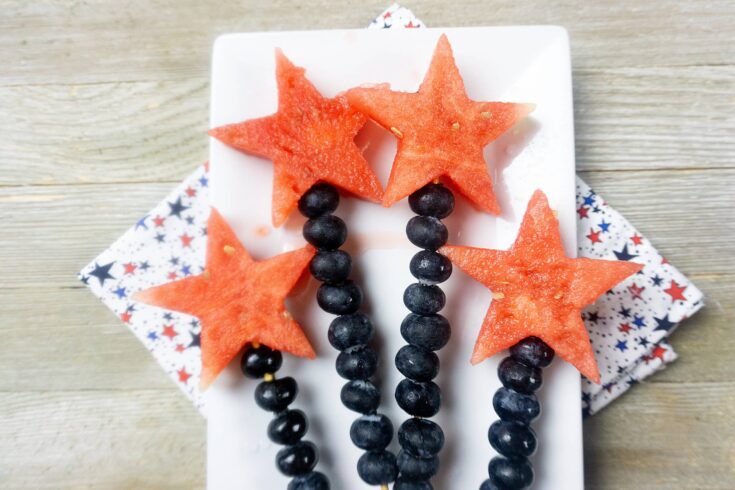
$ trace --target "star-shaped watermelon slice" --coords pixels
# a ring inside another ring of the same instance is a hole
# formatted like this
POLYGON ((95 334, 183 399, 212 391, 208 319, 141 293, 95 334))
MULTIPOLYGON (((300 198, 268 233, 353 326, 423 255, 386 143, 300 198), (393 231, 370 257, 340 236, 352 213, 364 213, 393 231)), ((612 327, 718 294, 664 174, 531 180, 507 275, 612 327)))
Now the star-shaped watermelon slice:
POLYGON ((580 311, 618 283, 641 269, 643 265, 630 262, 565 257, 556 217, 542 191, 536 191, 530 201, 515 242, 508 251, 456 246, 446 246, 440 249, 454 264, 492 291, 493 299, 481 328, 472 358, 473 365, 487 358, 529 336, 539 337, 556 351, 559 356, 573 365, 590 380, 599 383, 600 375, 580 311))
POLYGON ((387 84, 371 87, 360 87, 349 90, 346 95, 351 104, 398 137, 398 148, 383 201, 384 206, 390 206, 432 181, 446 176, 479 210, 498 215, 500 211, 493 189, 493 184, 483 153, 484 147, 497 138, 534 109, 532 104, 473 101, 467 96, 463 80, 455 63, 451 46, 446 35, 442 35, 437 44, 430 66, 418 91, 414 93, 392 91, 387 84))
POLYGON ((314 351, 300 326, 285 308, 284 299, 294 288, 314 254, 314 249, 309 246, 261 261, 251 258, 223 217, 212 207, 207 227, 208 233, 206 268, 201 275, 189 277, 142 291, 135 295, 136 300, 156 306, 189 314, 198 317, 202 327, 200 343, 202 354, 201 388, 206 389, 247 343, 258 343, 302 357, 315 358, 314 351))
POLYGON ((350 105, 344 95, 329 99, 324 98, 305 76, 305 70, 294 65, 281 51, 276 50, 276 72, 278 91, 278 111, 272 115, 212 129, 209 134, 229 146, 272 160, 274 165, 272 219, 275 226, 282 225, 297 205, 299 199, 313 184, 322 181, 332 184, 365 199, 380 202, 383 193, 381 185, 354 141, 356 135, 366 122, 366 117, 350 105))

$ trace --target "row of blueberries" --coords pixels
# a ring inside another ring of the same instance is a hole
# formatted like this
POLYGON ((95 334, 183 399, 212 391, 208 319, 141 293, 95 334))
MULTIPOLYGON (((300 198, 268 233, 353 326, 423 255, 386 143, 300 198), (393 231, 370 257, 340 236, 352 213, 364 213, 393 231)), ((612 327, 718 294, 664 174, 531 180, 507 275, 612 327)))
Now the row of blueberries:
POLYGON ((303 228, 303 234, 306 240, 318 250, 311 262, 310 269, 312 276, 322 282, 317 292, 317 302, 324 311, 338 316, 331 323, 328 332, 328 338, 332 346, 340 352, 336 361, 336 371, 342 377, 348 380, 341 392, 341 400, 346 407, 361 414, 353 423, 350 429, 350 437, 354 444, 365 452, 358 461, 357 470, 360 477, 367 483, 373 485, 386 485, 394 481, 398 470, 395 455, 386 449, 394 435, 393 425, 389 418, 377 412, 380 401, 380 391, 370 380, 377 370, 379 356, 369 344, 374 330, 371 320, 363 313, 359 312, 363 298, 361 288, 349 278, 353 262, 349 254, 339 249, 347 238, 347 227, 339 217, 332 215, 339 205, 339 194, 333 186, 323 183, 314 186, 299 200, 299 210, 308 219, 303 228))
POLYGON ((401 334, 408 343, 397 352, 394 365, 405 378, 397 386, 395 395, 398 405, 412 417, 404 422, 399 430, 399 442, 401 449, 398 455, 399 474, 394 490, 429 490, 433 488, 429 480, 440 470, 438 454, 444 443, 444 434, 439 425, 425 418, 435 416, 440 409, 441 395, 438 385, 432 381, 438 375, 440 364, 438 356, 433 352, 442 348, 448 341, 451 333, 449 323, 446 318, 437 313, 445 306, 445 294, 437 284, 446 281, 452 273, 451 261, 436 251, 448 240, 448 230, 441 220, 451 214, 454 208, 454 198, 452 192, 441 184, 428 184, 409 196, 409 204, 413 212, 418 214, 407 223, 406 234, 410 241, 422 250, 415 254, 410 263, 410 272, 419 281, 408 286, 404 293, 403 302, 411 313, 402 321, 401 334))
POLYGON ((282 362, 281 352, 262 345, 249 344, 246 348, 241 361, 242 372, 248 377, 262 380, 255 389, 255 401, 262 408, 275 414, 274 419, 269 423, 267 431, 269 437, 274 443, 286 446, 277 452, 276 465, 281 472, 292 479, 288 486, 288 490, 329 490, 329 484, 326 476, 313 470, 318 461, 318 453, 315 445, 311 441, 301 441, 308 428, 308 421, 303 411, 288 409, 298 394, 298 386, 293 377, 275 378, 275 373, 280 369, 282 362))

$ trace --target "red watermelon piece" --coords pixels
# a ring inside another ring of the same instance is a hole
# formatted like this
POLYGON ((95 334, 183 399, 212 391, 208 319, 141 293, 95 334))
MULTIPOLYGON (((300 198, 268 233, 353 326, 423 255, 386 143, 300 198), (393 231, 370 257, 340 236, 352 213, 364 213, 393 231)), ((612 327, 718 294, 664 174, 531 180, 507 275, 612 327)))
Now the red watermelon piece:
POLYGON ((590 380, 599 383, 600 375, 581 315, 581 309, 592 303, 602 294, 626 278, 642 269, 643 265, 630 262, 565 257, 557 220, 543 192, 536 191, 530 201, 515 242, 508 251, 452 246, 443 247, 440 251, 462 270, 492 291, 493 299, 480 331, 471 361, 476 364, 500 351, 508 348, 527 336, 537 336, 553 348, 559 356, 574 366, 590 380))
POLYGON ((134 296, 137 301, 196 316, 201 322, 202 367, 200 385, 205 390, 247 343, 255 342, 302 357, 315 358, 314 351, 300 326, 285 308, 284 302, 287 295, 293 290, 314 254, 314 249, 309 246, 261 261, 253 260, 222 216, 212 207, 207 229, 208 233, 206 268, 203 274, 186 278, 139 292, 134 296))
POLYGON ((437 44, 430 66, 418 91, 414 93, 391 91, 387 84, 374 87, 360 87, 349 90, 346 95, 351 104, 398 137, 398 148, 383 201, 384 206, 390 206, 432 181, 446 176, 479 210, 498 215, 500 211, 493 189, 493 184, 483 154, 484 147, 497 138, 534 109, 532 104, 473 101, 467 96, 462 78, 455 63, 451 47, 446 35, 442 35, 437 44))
POLYGON ((278 112, 272 115, 212 129, 209 134, 229 146, 272 160, 274 165, 272 216, 274 226, 281 226, 296 207, 299 199, 312 185, 320 181, 327 182, 368 200, 379 202, 382 197, 382 186, 353 140, 366 121, 366 117, 351 106, 343 96, 328 99, 324 98, 305 76, 305 70, 292 64, 281 51, 276 51, 276 73, 278 89, 278 112))

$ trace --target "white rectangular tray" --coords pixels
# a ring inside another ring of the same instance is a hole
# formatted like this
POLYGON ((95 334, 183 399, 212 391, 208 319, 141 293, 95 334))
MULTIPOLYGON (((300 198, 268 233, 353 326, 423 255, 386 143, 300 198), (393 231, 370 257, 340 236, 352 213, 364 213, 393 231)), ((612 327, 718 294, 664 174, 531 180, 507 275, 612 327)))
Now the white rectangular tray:
MULTIPOLYGON (((543 26, 450 29, 358 30, 232 34, 220 37, 215 43, 212 76, 211 127, 271 114, 276 111, 277 95, 274 68, 274 49, 279 46, 294 63, 306 68, 306 75, 326 97, 362 83, 390 82, 395 89, 415 92, 425 72, 439 34, 447 33, 471 99, 533 102, 538 106, 532 116, 486 149, 503 215, 494 217, 476 212, 458 195, 456 212, 446 220, 451 243, 504 249, 512 243, 529 197, 536 188, 544 189, 558 214, 568 255, 575 254, 574 151, 571 73, 567 33, 559 27, 543 26)), ((477 333, 490 301, 490 292, 457 270, 443 287, 449 300, 442 313, 450 319, 454 333, 449 345, 439 352, 442 364, 438 381, 443 393, 442 409, 436 419, 444 429, 447 442, 441 454, 441 472, 433 479, 436 489, 476 489, 487 476, 487 464, 493 453, 487 439, 487 428, 496 417, 490 401, 499 384, 495 369, 502 355, 473 367, 468 363, 477 333)), ((364 289, 367 309, 377 329, 383 404, 381 408, 397 425, 407 417, 395 404, 392 391, 401 377, 393 366, 393 356, 404 343, 398 329, 407 311, 402 303, 402 290, 413 281, 407 266, 416 249, 405 239, 404 230, 411 213, 405 200, 390 209, 345 197, 336 213, 348 223, 355 275, 364 289)), ((339 392, 344 381, 334 371, 335 350, 326 341, 326 331, 332 316, 321 311, 314 300, 316 285, 313 280, 306 290, 289 301, 291 310, 304 327, 319 356, 313 362, 286 355, 281 375, 293 375, 301 387, 295 406, 306 411, 312 423, 307 437, 319 446, 321 458, 318 468, 330 477, 333 489, 369 489, 356 475, 355 464, 361 452, 349 442, 348 428, 357 415, 340 405, 339 392)), ((254 405, 254 381, 243 378, 235 361, 207 393, 208 429, 208 488, 254 490, 286 488, 288 480, 277 472, 273 460, 278 447, 268 441, 265 430, 271 416, 254 405)), ((301 226, 304 220, 296 212, 282 229, 271 229, 272 163, 237 151, 213 141, 211 146, 212 200, 256 259, 267 257, 302 245, 301 226)), ((539 436, 539 450, 533 459, 537 477, 534 489, 583 489, 582 449, 579 375, 572 367, 557 359, 544 373, 546 381, 540 393, 544 415, 534 424, 539 436)), ((395 150, 394 137, 373 125, 357 138, 362 145, 370 140, 365 155, 385 185, 395 150)))

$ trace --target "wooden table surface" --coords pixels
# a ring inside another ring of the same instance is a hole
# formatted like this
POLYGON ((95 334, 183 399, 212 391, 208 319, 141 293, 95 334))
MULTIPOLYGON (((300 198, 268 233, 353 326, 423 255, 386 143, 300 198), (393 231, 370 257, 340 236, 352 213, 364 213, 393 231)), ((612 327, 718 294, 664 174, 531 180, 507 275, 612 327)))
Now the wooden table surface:
MULTIPOLYGON (((207 157, 209 62, 213 39, 222 32, 362 27, 386 6, 385 1, 341 2, 326 1, 206 2, 191 0, 129 0, 47 1, 0 0, 0 334, 0 487, 4 489, 80 488, 203 488, 205 480, 205 423, 134 337, 75 278, 74 274, 207 157)), ((614 2, 565 0, 516 2, 478 0, 463 2, 417 1, 410 6, 429 26, 560 24, 570 31, 573 55, 578 166, 580 173, 706 293, 708 306, 672 337, 681 359, 585 423, 586 479, 591 489, 735 489, 735 246, 735 162, 735 4, 732 0, 683 2, 625 0, 614 2)))

